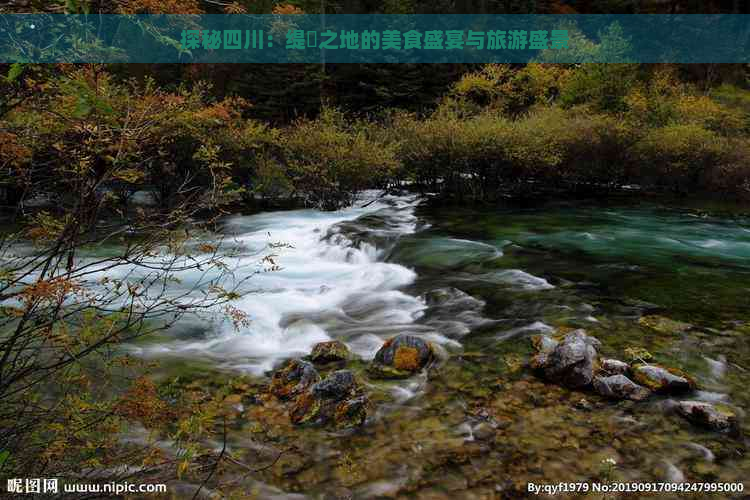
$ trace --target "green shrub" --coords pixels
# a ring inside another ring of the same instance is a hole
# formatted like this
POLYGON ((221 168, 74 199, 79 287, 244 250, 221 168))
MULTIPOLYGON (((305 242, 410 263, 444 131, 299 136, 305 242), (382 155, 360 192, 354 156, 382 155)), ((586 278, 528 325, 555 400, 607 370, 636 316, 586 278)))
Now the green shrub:
POLYGON ((686 192, 692 188, 696 188, 712 169, 731 160, 730 149, 727 141, 714 132, 694 123, 688 124, 676 124, 650 130, 645 135, 635 146, 634 153, 637 176, 651 184, 663 186, 679 192, 686 192))
POLYGON ((624 176, 624 159, 636 136, 635 131, 607 115, 585 113, 578 109, 568 111, 555 107, 539 107, 513 121, 496 113, 485 113, 465 119, 450 113, 438 113, 423 121, 407 115, 397 120, 394 129, 401 140, 398 152, 405 178, 430 190, 458 196, 468 195, 483 198, 496 195, 498 189, 532 180, 543 181, 550 184, 591 182, 616 185, 624 176))
POLYGON ((564 65, 531 63, 520 69, 514 69, 508 64, 488 64, 479 71, 465 74, 454 86, 442 105, 459 111, 464 115, 475 115, 490 111, 497 111, 511 115, 517 115, 535 104, 549 102, 556 98, 570 74, 570 70, 564 65))
POLYGON ((637 78, 638 65, 626 63, 618 63, 614 64, 583 64, 570 76, 562 90, 561 97, 562 104, 567 107, 586 103, 590 103, 596 110, 606 112, 619 112, 627 109, 625 98, 633 86, 637 78))
POLYGON ((742 133, 747 127, 746 117, 739 110, 728 108, 707 96, 701 95, 695 96, 690 95, 680 97, 675 104, 678 123, 686 123, 695 124, 724 135, 736 135, 742 133))
POLYGON ((750 155, 750 141, 745 137, 740 138, 727 139, 724 157, 721 162, 714 165, 705 173, 701 187, 710 192, 732 195, 746 201, 750 200, 750 155))
POLYGON ((588 112, 585 108, 567 111, 550 107, 539 109, 524 119, 514 123, 514 133, 511 151, 513 155, 509 161, 523 165, 526 175, 555 184, 590 183, 605 185, 616 185, 624 181, 624 159, 636 136, 635 131, 612 116, 588 112))
POLYGON ((366 127, 348 125, 342 113, 327 107, 316 120, 300 120, 286 130, 280 141, 289 176, 295 188, 309 203, 324 209, 336 209, 351 202, 358 191, 384 183, 397 167, 394 145, 376 142, 368 135, 366 127))

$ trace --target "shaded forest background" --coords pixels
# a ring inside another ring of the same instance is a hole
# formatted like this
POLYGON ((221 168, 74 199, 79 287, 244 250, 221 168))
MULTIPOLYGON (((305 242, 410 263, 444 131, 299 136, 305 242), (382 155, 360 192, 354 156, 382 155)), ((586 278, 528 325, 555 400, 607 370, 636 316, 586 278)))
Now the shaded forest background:
MULTIPOLYGON (((218 99, 228 95, 241 95, 254 104, 248 116, 283 125, 297 118, 314 116, 324 103, 360 114, 393 107, 419 112, 434 109, 438 100, 461 75, 476 69, 476 65, 456 64, 422 65, 415 64, 397 65, 335 64, 266 65, 260 64, 249 67, 230 64, 220 65, 203 64, 199 65, 127 65, 115 71, 124 76, 152 76, 163 88, 172 88, 181 83, 200 80, 213 82, 212 91, 218 99)), ((533 13, 539 14, 658 13, 662 14, 729 13, 750 13, 750 0, 687 1, 679 0, 615 0, 593 1, 567 0, 509 0, 430 1, 410 0, 361 1, 341 0, 275 2, 271 0, 252 1, 200 0, 121 0, 112 2, 92 0, 2 0, 0 4, 0 12, 178 13, 269 13, 292 14, 298 13, 363 14, 373 13, 390 14, 512 14, 533 13)), ((694 68, 686 72, 689 78, 699 80, 709 78, 713 84, 717 78, 735 80, 739 77, 730 67, 707 75, 704 68, 694 68)))

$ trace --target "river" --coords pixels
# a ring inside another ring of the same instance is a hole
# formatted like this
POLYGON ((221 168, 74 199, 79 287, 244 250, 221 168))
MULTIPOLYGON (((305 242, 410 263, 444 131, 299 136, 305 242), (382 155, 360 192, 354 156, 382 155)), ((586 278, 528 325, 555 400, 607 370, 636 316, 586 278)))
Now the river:
POLYGON ((248 463, 262 463, 290 442, 296 449, 244 483, 265 498, 349 493, 357 497, 471 498, 524 497, 527 481, 539 484, 578 481, 739 481, 750 477, 746 439, 701 429, 666 411, 668 397, 653 397, 643 403, 607 401, 590 392, 569 390, 539 379, 524 366, 532 352, 529 336, 580 327, 602 341, 602 354, 622 359, 627 348, 644 348, 659 362, 686 370, 698 380, 701 389, 685 397, 725 404, 742 418, 750 405, 750 217, 696 207, 678 208, 666 202, 548 203, 533 208, 512 206, 498 208, 434 207, 414 196, 382 196, 368 192, 354 207, 335 212, 300 210, 229 216, 222 225, 223 238, 241 250, 229 263, 238 274, 257 271, 261 255, 272 254, 280 270, 253 275, 236 306, 249 315, 250 323, 238 331, 229 321, 186 320, 164 334, 129 347, 138 356, 161 361, 166 375, 198 380, 233 374, 263 385, 270 371, 284 359, 308 355, 314 343, 339 338, 360 358, 352 367, 367 386, 375 407, 362 430, 346 432, 292 426, 278 407, 244 402, 231 434, 230 449, 248 463), (440 349, 443 360, 431 373, 396 382, 369 381, 362 370, 385 340, 403 332, 427 339, 440 349), (657 329, 642 321, 643 316, 674 320, 657 329), (477 436, 481 422, 492 422, 490 435, 477 436))

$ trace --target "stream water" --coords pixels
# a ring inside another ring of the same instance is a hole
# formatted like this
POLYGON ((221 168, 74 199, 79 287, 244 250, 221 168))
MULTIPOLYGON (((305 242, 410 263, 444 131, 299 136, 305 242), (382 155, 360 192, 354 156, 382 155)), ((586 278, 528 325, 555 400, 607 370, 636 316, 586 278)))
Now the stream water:
POLYGON ((602 342, 602 354, 622 359, 628 346, 647 349, 659 362, 686 370, 698 380, 701 389, 687 398, 723 402, 742 417, 750 405, 750 218, 696 208, 673 208, 664 203, 614 202, 610 204, 560 203, 528 208, 435 208, 411 196, 374 198, 371 192, 355 208, 329 213, 301 210, 228 217, 222 231, 241 251, 229 264, 238 273, 256 270, 260 256, 271 252, 281 270, 254 275, 236 306, 248 314, 252 322, 238 331, 228 322, 188 321, 158 337, 131 347, 137 355, 162 361, 165 374, 201 381, 237 373, 260 385, 283 359, 308 355, 314 343, 339 338, 361 359, 350 364, 370 392, 375 407, 363 428, 349 432, 291 425, 281 405, 243 401, 230 434, 230 449, 247 463, 270 464, 275 452, 293 443, 296 448, 241 484, 263 498, 322 497, 485 498, 526 497, 526 483, 617 480, 734 482, 750 478, 747 440, 698 428, 664 410, 666 397, 654 397, 645 402, 610 402, 590 392, 569 390, 536 378, 524 365, 532 352, 529 336, 569 328, 584 328, 602 342), (420 336, 440 347, 444 360, 430 373, 395 382, 370 381, 363 370, 385 339, 404 333, 420 336), (694 326, 655 329, 638 320, 655 314, 694 326), (491 422, 491 432, 477 432, 481 423, 491 422))

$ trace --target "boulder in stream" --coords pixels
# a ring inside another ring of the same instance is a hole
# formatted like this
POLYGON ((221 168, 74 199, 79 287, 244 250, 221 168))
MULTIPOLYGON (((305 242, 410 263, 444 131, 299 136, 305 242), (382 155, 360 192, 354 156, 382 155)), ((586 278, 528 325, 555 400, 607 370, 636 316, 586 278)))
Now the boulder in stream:
POLYGON ((380 378, 407 378, 423 368, 435 358, 435 352, 430 343, 418 337, 407 335, 399 335, 386 341, 376 354, 369 370, 371 375, 380 378))
POLYGON ((320 364, 324 364, 334 362, 345 361, 349 359, 351 354, 347 346, 343 342, 336 340, 331 341, 322 342, 315 345, 312 350, 310 357, 313 363, 320 364))
POLYGON ((627 375, 631 367, 626 363, 622 361, 615 359, 602 359, 600 365, 600 369, 604 374, 609 375, 627 375))
POLYGON ((331 373, 324 379, 311 387, 311 391, 315 396, 320 398, 338 401, 342 400, 354 394, 356 387, 356 382, 353 373, 348 370, 339 370, 331 373))
POLYGON ((736 431, 738 428, 737 416, 731 409, 723 405, 716 405, 711 403, 699 401, 682 401, 676 404, 676 412, 692 423, 704 427, 717 431, 736 431))
POLYGON ((641 401, 649 397, 650 391, 646 388, 636 384, 623 374, 618 374, 607 376, 596 376, 593 380, 593 386, 597 393, 607 398, 620 400, 624 399, 628 399, 636 401, 641 401))
POLYGON ((537 360, 543 370, 545 378, 551 381, 556 382, 571 388, 581 388, 590 385, 594 377, 594 371, 598 361, 598 357, 596 349, 601 344, 596 338, 589 336, 581 329, 569 333, 564 338, 545 358, 537 360))
POLYGON ((651 364, 639 364, 632 367, 633 377, 635 382, 655 392, 667 394, 674 394, 686 392, 696 388, 696 384, 693 378, 681 371, 673 368, 668 368, 651 364))
POLYGON ((311 386, 319 381, 320 377, 317 371, 313 365, 307 361, 296 359, 290 360, 274 373, 272 379, 269 391, 281 399, 290 399, 303 393, 311 386))
POLYGON ((367 416, 367 400, 366 396, 359 394, 359 387, 352 372, 348 370, 339 370, 329 374, 326 378, 312 386, 298 396, 289 412, 290 418, 294 424, 313 423, 332 424, 338 427, 349 427, 361 425, 367 416))

